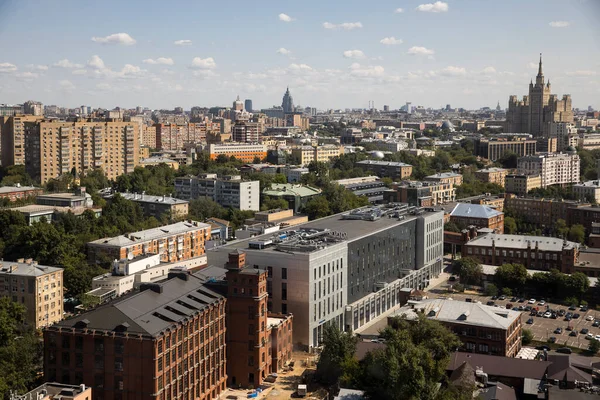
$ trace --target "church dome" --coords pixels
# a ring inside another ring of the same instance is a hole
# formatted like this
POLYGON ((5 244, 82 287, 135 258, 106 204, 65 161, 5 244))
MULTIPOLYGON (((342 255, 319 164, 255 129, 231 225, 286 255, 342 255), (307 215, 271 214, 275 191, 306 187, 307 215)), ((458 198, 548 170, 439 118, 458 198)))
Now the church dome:
POLYGON ((443 122, 441 128, 444 130, 454 131, 455 129, 454 125, 449 121, 447 120, 443 122))
POLYGON ((576 149, 572 146, 568 146, 566 149, 567 152, 576 152, 576 149))

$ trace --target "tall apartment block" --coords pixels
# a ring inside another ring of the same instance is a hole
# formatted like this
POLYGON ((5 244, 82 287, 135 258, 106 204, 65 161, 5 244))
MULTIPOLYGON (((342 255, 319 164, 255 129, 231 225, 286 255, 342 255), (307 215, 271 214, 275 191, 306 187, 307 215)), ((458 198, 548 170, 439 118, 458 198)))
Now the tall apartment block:
POLYGON ((175 186, 176 196, 181 199, 190 200, 204 197, 209 198, 223 206, 243 210, 259 211, 260 207, 260 192, 259 181, 245 181, 238 175, 219 177, 215 174, 203 174, 197 177, 179 177, 175 179, 175 186))
POLYGON ((31 259, 25 260, 21 259, 15 262, 9 261, 0 261, 0 296, 10 298, 14 302, 22 304, 26 307, 26 319, 28 324, 36 329, 51 325, 63 319, 63 269, 59 268, 41 265, 31 259))
POLYGON ((400 290, 406 287, 423 289, 442 270, 443 242, 443 212, 431 212, 397 204, 363 208, 317 220, 285 230, 236 241, 207 252, 210 263, 218 265, 227 261, 230 253, 241 250, 245 252, 246 263, 267 272, 268 312, 293 314, 293 343, 311 349, 321 344, 324 324, 335 324, 343 330, 351 332, 400 303, 400 290))
POLYGON ((541 178, 541 187, 544 188, 551 185, 562 185, 580 182, 580 160, 579 155, 574 152, 572 153, 545 153, 518 158, 518 174, 527 175, 539 175, 541 178))
MULTIPOLYGON (((184 148, 186 144, 197 145, 206 140, 207 131, 212 133, 212 123, 208 121, 204 122, 183 124, 154 124, 155 132, 156 148, 163 150, 179 150, 184 148)), ((147 137, 151 140, 151 134, 147 137)))
POLYGON ((132 172, 139 161, 139 124, 119 121, 104 121, 100 122, 88 120, 66 121, 45 120, 31 116, 10 117, 2 126, 2 165, 24 165, 30 176, 42 183, 66 173, 76 172, 77 174, 101 167, 108 177, 113 179, 122 174, 132 172))
POLYGON ((114 301, 49 327, 44 332, 44 374, 46 379, 66 384, 82 383, 93 388, 94 400, 155 400, 188 399, 205 400, 218 398, 225 389, 226 381, 226 332, 225 321, 226 299, 205 286, 205 278, 182 272, 171 272, 167 281, 142 285, 139 292, 114 301))
POLYGON ((211 226, 207 224, 189 220, 160 227, 109 238, 98 239, 87 244, 89 258, 91 262, 96 262, 129 259, 143 255, 154 254, 160 254, 161 262, 171 262, 187 260, 192 258, 204 256, 205 252, 205 241, 210 240, 211 234, 211 226))
POLYGON ((263 124, 259 122, 252 122, 244 120, 238 120, 232 128, 232 142, 251 143, 260 143, 262 138, 263 124))

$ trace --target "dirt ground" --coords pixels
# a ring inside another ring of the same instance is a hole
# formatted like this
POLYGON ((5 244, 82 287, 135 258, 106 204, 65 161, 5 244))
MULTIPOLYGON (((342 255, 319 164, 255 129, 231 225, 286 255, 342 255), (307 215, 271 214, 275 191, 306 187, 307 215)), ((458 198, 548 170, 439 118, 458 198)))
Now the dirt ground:
MULTIPOLYGON (((306 369, 312 369, 316 368, 315 360, 315 356, 305 352, 295 351, 292 356, 294 363, 293 371, 279 372, 278 377, 275 383, 265 383, 262 387, 263 391, 256 399, 279 400, 294 398, 297 386, 301 381, 301 377, 306 369)), ((241 390, 227 389, 221 396, 222 399, 233 399, 236 395, 238 399, 246 399, 251 390, 241 390)), ((309 392, 305 399, 311 399, 311 393, 309 392)))

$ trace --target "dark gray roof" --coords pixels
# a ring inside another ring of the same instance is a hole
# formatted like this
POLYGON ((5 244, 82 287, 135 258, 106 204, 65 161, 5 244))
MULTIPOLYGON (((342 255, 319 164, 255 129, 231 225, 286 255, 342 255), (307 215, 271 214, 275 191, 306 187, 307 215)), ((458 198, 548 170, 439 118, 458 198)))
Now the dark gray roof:
POLYGON ((468 362, 473 368, 482 368, 484 372, 491 376, 502 377, 513 377, 523 379, 527 378, 536 379, 543 379, 546 372, 551 362, 547 361, 542 361, 530 360, 472 353, 454 352, 450 358, 450 362, 447 368, 449 372, 461 366, 464 361, 468 362))
POLYGON ((517 398, 514 389, 502 383, 498 382, 490 382, 487 388, 481 389, 479 393, 479 399, 486 400, 516 400, 517 398))
POLYGON ((200 275, 178 274, 177 276, 160 283, 150 284, 150 288, 123 298, 119 298, 112 302, 70 319, 61 321, 54 326, 63 328, 80 327, 94 330, 113 331, 124 324, 128 324, 125 332, 156 336, 166 329, 192 316, 206 307, 221 300, 222 296, 204 286, 205 277, 200 275))
POLYGON ((496 210, 486 205, 473 204, 467 203, 458 203, 455 207, 451 213, 451 216, 456 217, 463 217, 474 218, 487 219, 503 214, 503 213, 496 210))

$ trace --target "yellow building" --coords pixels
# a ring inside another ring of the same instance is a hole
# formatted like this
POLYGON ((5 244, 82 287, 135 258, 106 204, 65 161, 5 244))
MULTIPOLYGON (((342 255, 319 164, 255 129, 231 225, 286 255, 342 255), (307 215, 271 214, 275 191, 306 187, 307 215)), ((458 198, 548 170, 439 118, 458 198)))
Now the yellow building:
POLYGON ((505 176, 505 189, 506 193, 513 193, 523 195, 527 194, 530 190, 542 187, 542 179, 540 175, 528 175, 510 174, 505 176))
POLYGON ((39 265, 31 259, 20 259, 16 261, 0 261, 0 283, 0 297, 8 297, 13 301, 24 305, 27 311, 26 316, 27 323, 36 329, 51 325, 63 319, 63 269, 54 267, 39 265))
POLYGON ((135 166, 139 164, 140 147, 139 138, 139 125, 135 123, 119 121, 94 121, 81 119, 76 121, 56 121, 46 120, 30 122, 25 122, 25 154, 24 161, 28 174, 43 184, 53 178, 72 172, 78 174, 101 167, 109 179, 114 179, 121 174, 133 172, 135 166))
POLYGON ((26 146, 25 139, 25 124, 37 122, 43 120, 43 117, 30 115, 19 115, 8 117, 0 117, 1 159, 3 166, 16 165, 25 165, 25 150, 26 146))
POLYGON ((493 183, 504 187, 505 183, 505 178, 508 173, 508 170, 501 168, 497 168, 493 167, 495 168, 490 168, 479 170, 475 172, 475 177, 482 182, 493 183))
POLYGON ((296 163, 303 166, 308 165, 311 161, 328 162, 335 157, 339 157, 342 152, 342 147, 331 144, 312 147, 314 146, 300 146, 292 149, 291 154, 296 163))

